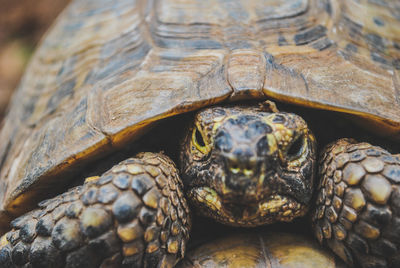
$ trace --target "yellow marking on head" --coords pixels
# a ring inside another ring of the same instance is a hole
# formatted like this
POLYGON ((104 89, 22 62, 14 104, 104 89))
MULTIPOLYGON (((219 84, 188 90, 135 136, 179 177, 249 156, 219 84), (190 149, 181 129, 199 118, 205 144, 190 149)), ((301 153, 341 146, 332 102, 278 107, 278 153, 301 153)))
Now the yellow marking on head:
POLYGON ((235 174, 239 173, 240 169, 238 168, 230 168, 230 171, 234 174, 235 174))
POLYGON ((277 151, 278 149, 277 142, 276 144, 276 139, 274 134, 267 134, 266 137, 267 135, 267 140, 269 147, 269 149, 271 153, 277 151))
POLYGON ((239 117, 236 115, 230 115, 228 116, 220 116, 213 119, 214 122, 212 130, 213 133, 216 133, 216 130, 221 126, 223 122, 228 120, 229 119, 236 119, 239 117))
POLYGON ((265 177, 266 172, 266 168, 264 165, 261 167, 262 169, 259 174, 260 174, 259 177, 258 181, 257 190, 258 192, 262 191, 264 187, 263 186, 264 181, 266 176, 265 177))
POLYGON ((215 191, 212 192, 208 194, 207 194, 205 199, 209 205, 211 205, 217 209, 218 210, 220 210, 222 206, 220 201, 219 198, 219 197, 215 191))
POLYGON ((212 189, 207 187, 202 187, 194 190, 193 194, 194 194, 197 201, 204 204, 210 209, 216 211, 221 211, 222 205, 219 197, 215 190, 212 189))
POLYGON ((262 215, 279 211, 286 202, 287 201, 284 197, 282 200, 282 198, 278 196, 273 199, 266 202, 260 204, 259 207, 260 210, 262 215))
MULTIPOLYGON (((215 125, 219 126, 221 123, 222 122, 225 120, 226 116, 221 116, 217 117, 213 119, 214 123, 214 127, 217 126, 215 125)), ((214 129, 215 129, 215 128, 212 128, 214 129)))
POLYGON ((9 243, 6 237, 6 234, 5 234, 1 237, 0 242, 0 249, 1 249, 7 245, 9 243))
POLYGON ((219 127, 220 127, 227 117, 225 116, 220 116, 222 117, 218 117, 213 120, 214 122, 213 126, 211 132, 212 130, 212 135, 210 136, 214 136, 214 135, 219 127))
POLYGON ((199 151, 203 154, 207 154, 211 149, 211 144, 207 137, 206 133, 204 133, 203 129, 197 121, 195 124, 195 127, 192 132, 192 143, 197 149, 199 151), (199 144, 196 135, 197 132, 199 132, 204 143, 204 145, 199 144))
POLYGON ((252 176, 254 172, 253 170, 249 169, 247 169, 247 168, 243 170, 244 175, 248 177, 252 176))
POLYGON ((227 187, 225 180, 225 176, 222 176, 221 181, 221 188, 222 194, 226 194, 232 191, 232 190, 227 187))

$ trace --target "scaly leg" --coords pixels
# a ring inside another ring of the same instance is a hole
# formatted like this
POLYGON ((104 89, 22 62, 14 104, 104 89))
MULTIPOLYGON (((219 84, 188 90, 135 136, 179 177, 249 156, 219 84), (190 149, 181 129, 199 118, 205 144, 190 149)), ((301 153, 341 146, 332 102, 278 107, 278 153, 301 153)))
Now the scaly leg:
POLYGON ((317 205, 313 218, 317 238, 322 243, 326 244, 338 255, 350 265, 360 265, 364 267, 400 267, 400 159, 381 148, 367 143, 355 143, 351 140, 343 139, 327 147, 321 157, 320 170, 320 184, 318 188, 317 205))
POLYGON ((52 199, 41 202, 38 209, 18 218, 12 222, 12 229, 0 239, 0 267, 18 267, 31 264, 29 267, 117 267, 121 266, 132 267, 172 267, 183 256, 190 229, 190 220, 189 209, 182 192, 182 184, 172 161, 164 155, 151 153, 141 153, 135 158, 128 159, 115 166, 100 177, 87 178, 84 184, 52 199))

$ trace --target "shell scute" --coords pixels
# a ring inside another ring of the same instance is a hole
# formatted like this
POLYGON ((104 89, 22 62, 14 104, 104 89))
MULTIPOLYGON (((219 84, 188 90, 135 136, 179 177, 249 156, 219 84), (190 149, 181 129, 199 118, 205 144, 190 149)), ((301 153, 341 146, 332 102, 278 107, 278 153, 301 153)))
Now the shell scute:
POLYGON ((61 15, 35 54, 16 93, 0 134, 0 161, 1 165, 0 180, 0 226, 8 225, 11 215, 17 215, 30 208, 29 204, 35 204, 39 194, 67 183, 68 178, 60 175, 80 164, 127 142, 134 140, 138 133, 157 120, 226 100, 273 98, 292 103, 353 114, 367 121, 386 135, 399 138, 400 118, 399 84, 400 34, 399 4, 395 1, 384 2, 361 0, 357 1, 301 0, 286 1, 276 0, 266 2, 241 0, 235 1, 196 0, 182 1, 173 0, 145 1, 121 0, 74 0, 61 15))

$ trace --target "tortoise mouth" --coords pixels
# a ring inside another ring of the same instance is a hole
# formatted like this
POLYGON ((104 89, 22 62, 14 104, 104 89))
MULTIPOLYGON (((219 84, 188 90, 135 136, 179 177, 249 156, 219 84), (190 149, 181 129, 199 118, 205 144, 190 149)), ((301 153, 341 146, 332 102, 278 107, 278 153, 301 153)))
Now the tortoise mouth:
POLYGON ((188 193, 189 199, 199 210, 200 214, 213 218, 222 223, 234 226, 247 227, 253 227, 280 221, 285 222, 291 222, 294 218, 302 216, 307 212, 308 206, 298 201, 294 198, 288 195, 275 193, 252 201, 230 200, 226 200, 211 187, 200 187, 192 188, 188 193))

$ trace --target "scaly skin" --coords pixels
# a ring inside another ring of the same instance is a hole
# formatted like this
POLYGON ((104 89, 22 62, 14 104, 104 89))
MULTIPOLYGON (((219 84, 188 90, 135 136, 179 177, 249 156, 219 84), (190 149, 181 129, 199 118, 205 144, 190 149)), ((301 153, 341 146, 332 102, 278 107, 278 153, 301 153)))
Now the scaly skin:
POLYGON ((358 264, 364 267, 400 267, 400 160, 382 148, 365 143, 356 143, 352 140, 342 139, 327 147, 321 157, 319 194, 316 201, 317 205, 313 217, 316 235, 320 242, 327 245, 339 256, 351 266, 358 264))
POLYGON ((144 153, 119 163, 100 177, 86 179, 84 184, 50 200, 40 203, 41 208, 16 219, 12 223, 13 230, 3 236, 0 243, 0 267, 18 267, 28 263, 33 267, 99 267, 103 265, 107 267, 171 267, 183 256, 190 229, 190 216, 188 207, 182 193, 182 185, 172 161, 164 155, 151 153, 144 153))
MULTIPOLYGON (((183 257, 190 230, 190 214, 184 192, 198 212, 224 223, 236 226, 253 226, 280 221, 289 221, 306 213, 311 201, 316 163, 315 139, 302 118, 294 114, 277 112, 273 107, 235 106, 208 108, 198 112, 182 143, 180 162, 182 181, 172 161, 165 154, 143 153, 119 163, 100 177, 87 178, 84 184, 52 199, 41 202, 39 208, 13 221, 11 230, 0 239, 0 267, 88 267, 110 266, 143 267, 172 267, 183 257)), ((383 150, 365 143, 353 144, 347 140, 341 140, 328 147, 320 160, 320 174, 321 180, 314 217, 317 237, 348 263, 365 267, 399 267, 400 243, 400 187, 400 160, 383 150)))
POLYGON ((315 139, 304 120, 297 115, 288 113, 274 113, 263 107, 233 107, 229 106, 205 109, 196 114, 193 126, 189 130, 183 144, 181 159, 182 177, 187 195, 192 203, 203 214, 225 224, 248 227, 272 223, 278 221, 290 221, 296 217, 303 216, 307 211, 313 188, 314 176, 313 172, 316 164, 315 139))

